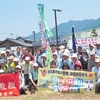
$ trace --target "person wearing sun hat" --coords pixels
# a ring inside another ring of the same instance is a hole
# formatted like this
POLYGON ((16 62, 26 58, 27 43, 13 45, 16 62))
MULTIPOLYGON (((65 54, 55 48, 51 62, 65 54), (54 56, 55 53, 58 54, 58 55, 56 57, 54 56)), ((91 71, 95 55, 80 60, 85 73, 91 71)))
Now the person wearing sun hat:
POLYGON ((7 64, 9 68, 9 72, 11 68, 10 68, 12 63, 14 62, 13 59, 14 61, 14 56, 9 56, 8 59, 8 63, 7 64))
POLYGON ((19 65, 19 61, 18 58, 14 58, 13 63, 12 62, 10 69, 11 67, 10 72, 14 72, 17 65, 19 65))
POLYGON ((33 66, 33 67, 29 74, 29 78, 30 80, 29 85, 29 89, 32 95, 33 94, 35 93, 35 89, 36 91, 38 86, 37 84, 38 80, 38 67, 39 69, 38 63, 34 63, 33 66))
POLYGON ((60 61, 60 68, 61 70, 64 65, 68 65, 70 70, 74 70, 74 69, 72 65, 72 60, 70 58, 68 53, 66 52, 65 51, 62 55, 62 59, 60 61))
POLYGON ((48 66, 46 66, 47 60, 47 54, 45 53, 44 52, 41 56, 41 64, 42 66, 40 67, 44 68, 48 66))
POLYGON ((5 63, 4 59, 1 59, 0 62, 0 69, 4 70, 4 73, 8 73, 9 71, 8 65, 5 63))
POLYGON ((81 53, 82 53, 82 55, 79 60, 80 60, 80 61, 82 65, 82 69, 86 71, 87 69, 88 71, 88 55, 85 49, 83 49, 81 53))
POLYGON ((89 44, 89 49, 87 49, 87 53, 90 58, 90 52, 95 52, 94 49, 94 45, 93 44, 89 44))
POLYGON ((21 65, 17 65, 15 68, 15 73, 18 73, 19 74, 19 78, 20 88, 20 94, 26 94, 25 91, 27 90, 27 86, 25 86, 25 81, 24 74, 22 72, 22 66, 21 65))
POLYGON ((92 69, 92 72, 95 72, 97 74, 98 71, 100 66, 100 59, 98 58, 99 59, 95 59, 95 65, 92 69))
POLYGON ((98 42, 94 45, 96 45, 95 51, 96 55, 100 56, 100 42, 98 42))
POLYGON ((60 50, 58 54, 58 55, 61 60, 62 57, 62 55, 65 51, 68 55, 69 57, 70 55, 70 53, 68 49, 66 49, 64 45, 62 45, 58 48, 60 48, 60 50))
POLYGON ((60 64, 60 60, 57 54, 58 53, 54 53, 52 54, 52 58, 51 62, 54 61, 56 62, 56 68, 57 68, 61 67, 59 66, 60 64))
POLYGON ((94 51, 90 52, 90 57, 88 59, 88 70, 91 71, 92 71, 92 69, 95 65, 95 60, 96 56, 94 51))
MULTIPOLYGON (((81 63, 78 59, 77 53, 73 53, 71 57, 72 61, 72 65, 75 71, 75 65, 76 63, 80 63, 81 64, 81 63)), ((82 66, 83 65, 81 65, 81 66, 82 66)), ((82 69, 82 68, 81 67, 81 69, 82 69)))
POLYGON ((0 59, 4 59, 4 60, 7 65, 7 57, 5 53, 5 51, 1 51, 1 55, 0 59))
MULTIPOLYGON (((95 72, 95 76, 96 78, 95 77, 96 81, 96 87, 97 85, 99 82, 98 83, 99 76, 100 64, 100 58, 96 58, 98 59, 95 59, 95 65, 92 69, 92 72, 95 72)), ((97 91, 97 86, 96 89, 97 91)))
POLYGON ((33 66, 33 62, 31 60, 30 62, 30 57, 26 56, 24 60, 21 65, 22 65, 23 70, 25 78, 25 84, 28 85, 29 75, 30 70, 31 71, 33 66))

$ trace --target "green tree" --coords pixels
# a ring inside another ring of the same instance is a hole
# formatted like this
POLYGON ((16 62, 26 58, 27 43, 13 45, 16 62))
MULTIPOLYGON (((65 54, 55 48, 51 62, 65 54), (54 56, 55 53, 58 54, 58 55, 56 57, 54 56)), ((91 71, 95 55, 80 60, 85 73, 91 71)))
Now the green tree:
POLYGON ((95 27, 93 28, 92 28, 91 32, 90 37, 98 37, 98 33, 95 27))

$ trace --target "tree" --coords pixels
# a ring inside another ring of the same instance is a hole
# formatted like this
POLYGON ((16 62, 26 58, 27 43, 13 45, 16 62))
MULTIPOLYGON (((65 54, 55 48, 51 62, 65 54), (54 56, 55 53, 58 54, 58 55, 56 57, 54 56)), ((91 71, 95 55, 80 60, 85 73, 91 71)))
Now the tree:
POLYGON ((91 32, 90 37, 98 37, 98 33, 95 27, 93 28, 92 28, 91 32))

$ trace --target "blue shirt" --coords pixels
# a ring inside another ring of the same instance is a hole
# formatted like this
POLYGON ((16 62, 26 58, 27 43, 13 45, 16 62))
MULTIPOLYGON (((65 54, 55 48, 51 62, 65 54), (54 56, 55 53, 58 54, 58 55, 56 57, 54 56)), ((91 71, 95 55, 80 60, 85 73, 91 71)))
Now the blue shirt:
POLYGON ((70 69, 70 70, 74 70, 73 65, 73 63, 71 59, 69 58, 66 60, 61 59, 60 62, 60 69, 62 69, 62 66, 65 65, 67 64, 65 63, 67 63, 70 69))
MULTIPOLYGON (((99 72, 99 68, 96 66, 95 65, 92 69, 92 72, 98 73, 99 72)), ((97 82, 98 78, 96 75, 96 80, 97 82)))
POLYGON ((29 72, 29 79, 31 79, 35 81, 38 79, 38 70, 34 71, 34 69, 31 69, 33 70, 29 72))
POLYGON ((99 69, 97 66, 95 66, 92 68, 92 72, 98 73, 99 69))

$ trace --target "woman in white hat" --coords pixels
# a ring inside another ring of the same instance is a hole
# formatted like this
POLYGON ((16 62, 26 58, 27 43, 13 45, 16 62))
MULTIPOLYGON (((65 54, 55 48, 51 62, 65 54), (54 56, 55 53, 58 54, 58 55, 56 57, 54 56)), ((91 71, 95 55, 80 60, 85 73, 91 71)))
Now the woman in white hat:
POLYGON ((7 57, 5 53, 5 51, 1 51, 1 55, 0 59, 4 59, 5 63, 6 65, 7 63, 7 57))
POLYGON ((53 53, 52 55, 52 59, 51 62, 54 61, 56 62, 56 68, 59 68, 60 66, 60 59, 58 57, 57 53, 53 53))
POLYGON ((72 65, 72 60, 70 58, 68 53, 66 52, 65 51, 62 55, 62 59, 60 61, 60 68, 61 70, 64 65, 68 65, 70 70, 73 70, 72 65))
POLYGON ((100 56, 100 42, 98 42, 94 45, 96 45, 95 51, 96 55, 100 56))
POLYGON ((9 68, 9 72, 11 68, 10 68, 12 63, 14 62, 13 59, 14 61, 14 56, 9 56, 8 59, 8 63, 7 63, 9 68))
POLYGON ((46 53, 43 53, 41 56, 41 62, 42 68, 48 67, 46 65, 47 61, 47 57, 46 53))
MULTIPOLYGON (((75 71, 75 65, 76 63, 80 63, 81 67, 82 66, 80 61, 78 59, 77 53, 73 53, 71 57, 72 61, 72 66, 74 67, 72 67, 75 71)), ((81 68, 82 70, 82 67, 81 68)))

